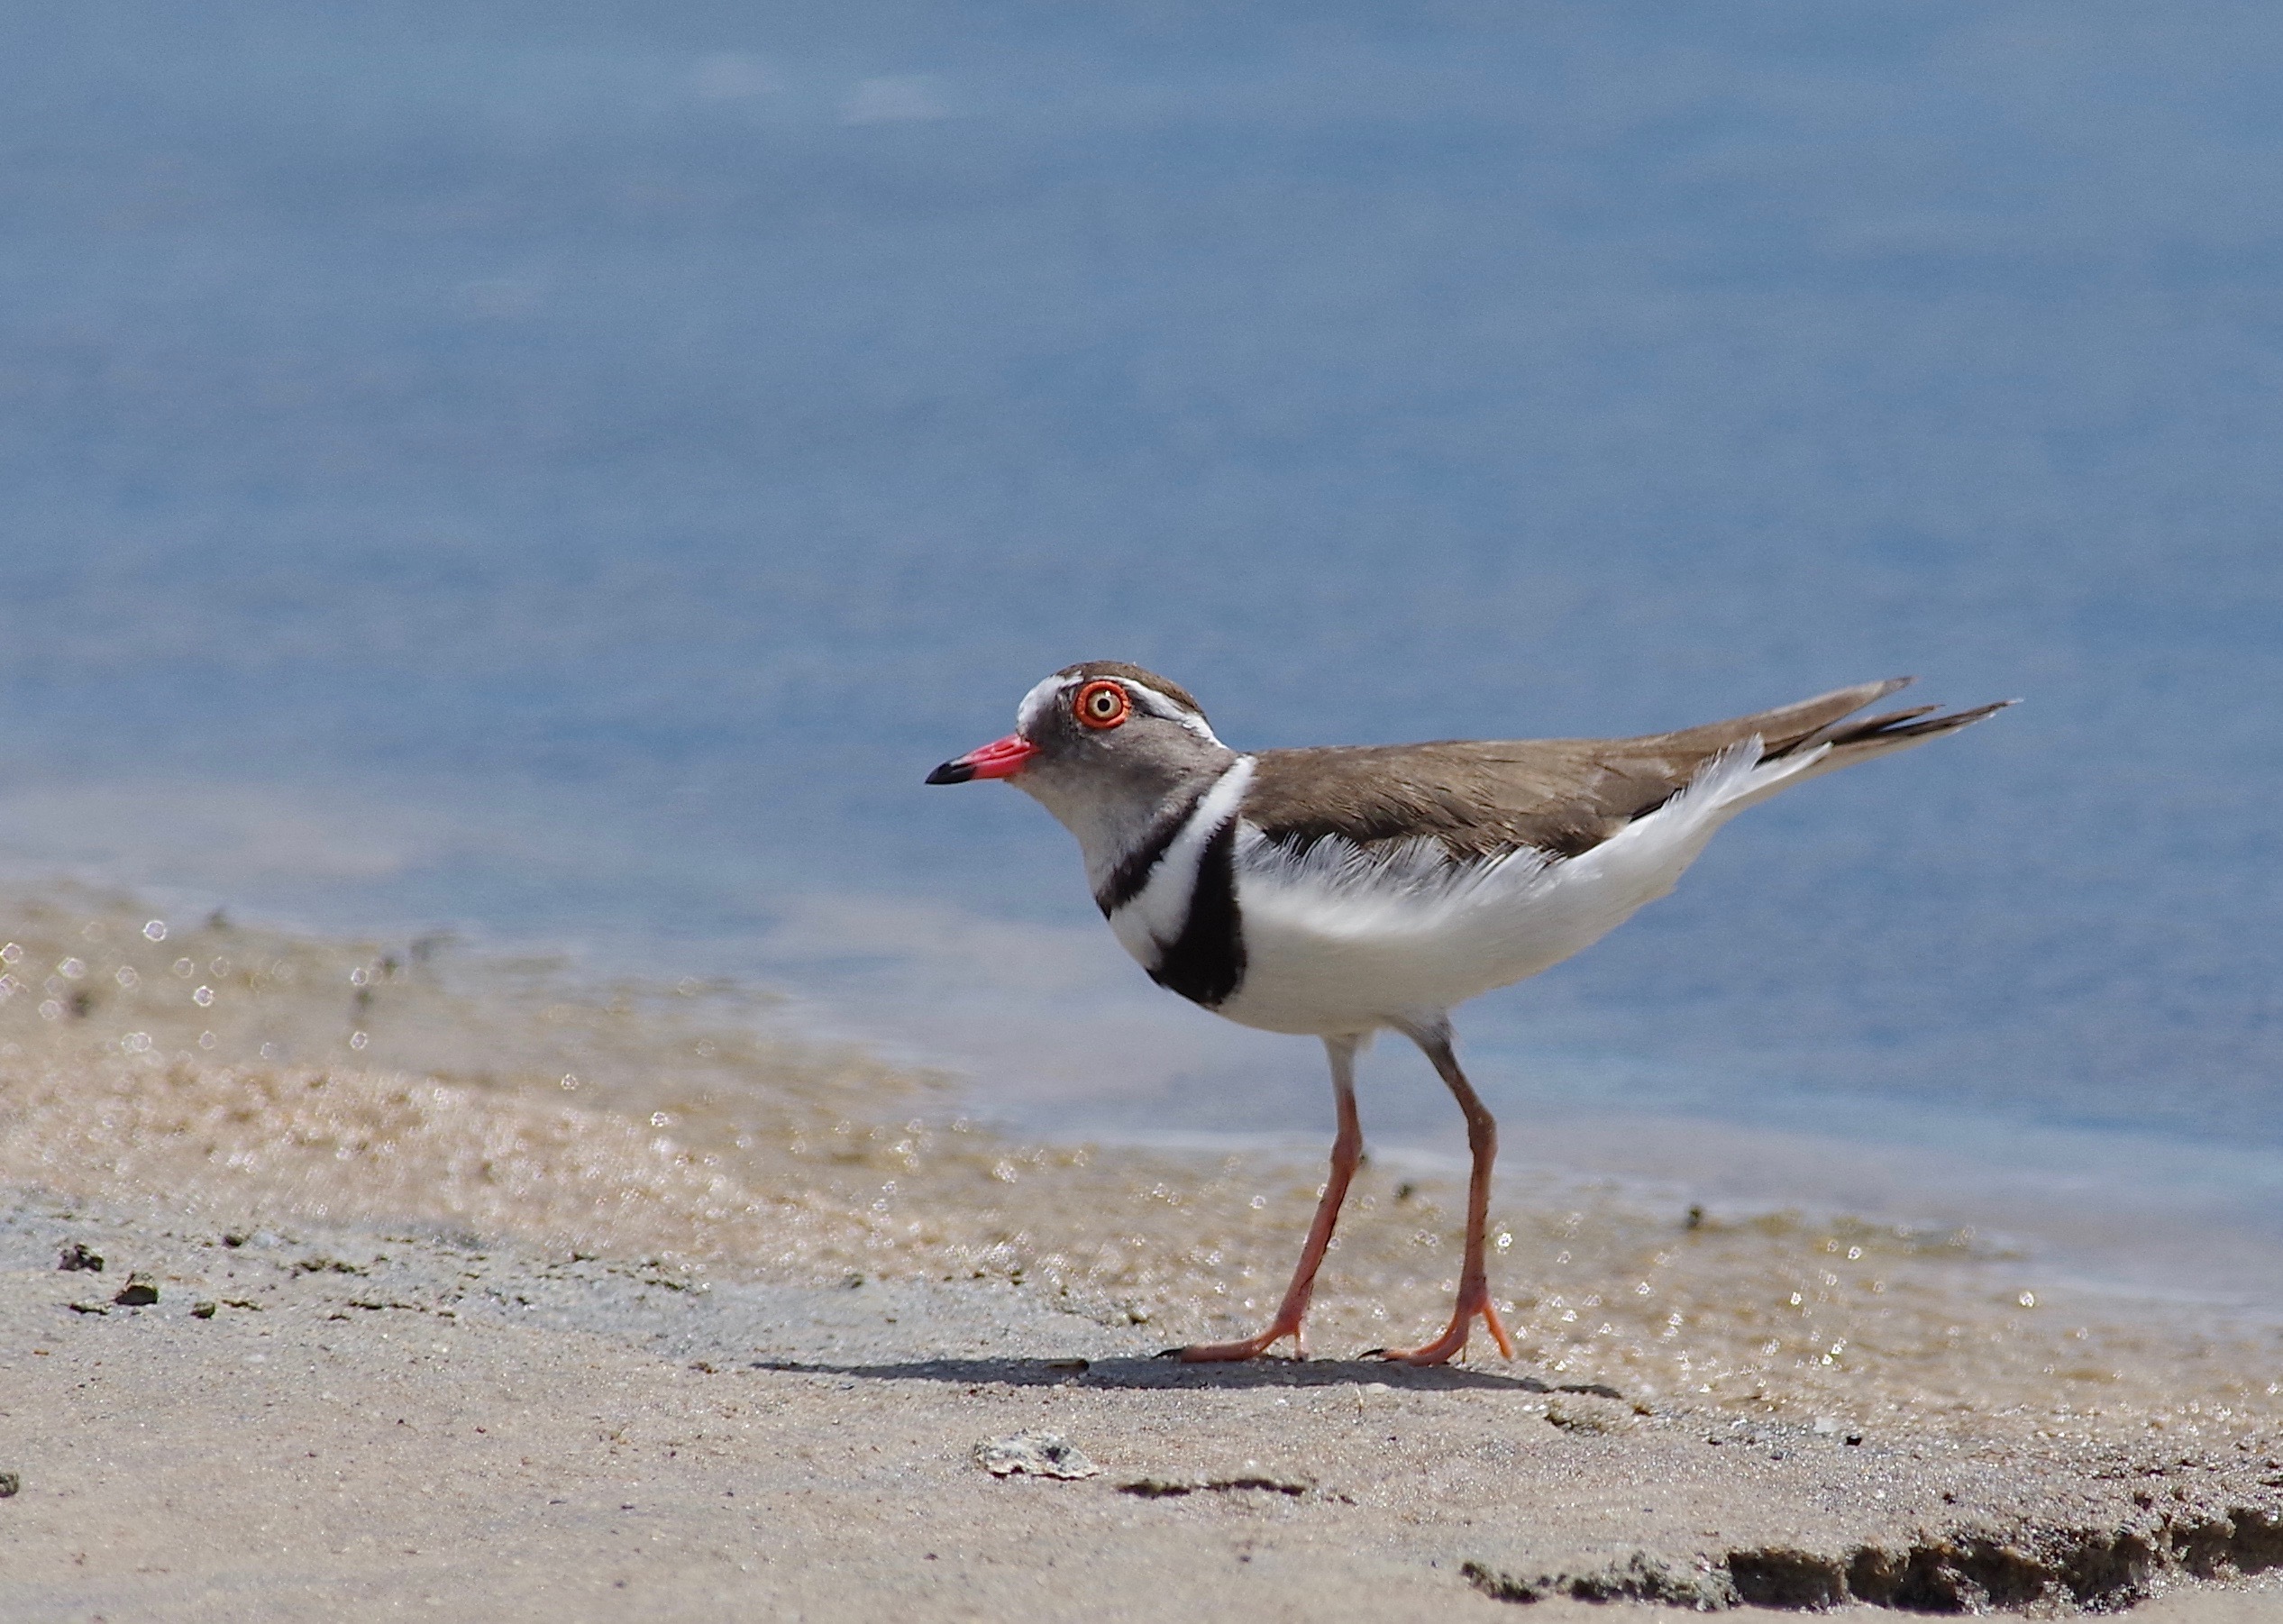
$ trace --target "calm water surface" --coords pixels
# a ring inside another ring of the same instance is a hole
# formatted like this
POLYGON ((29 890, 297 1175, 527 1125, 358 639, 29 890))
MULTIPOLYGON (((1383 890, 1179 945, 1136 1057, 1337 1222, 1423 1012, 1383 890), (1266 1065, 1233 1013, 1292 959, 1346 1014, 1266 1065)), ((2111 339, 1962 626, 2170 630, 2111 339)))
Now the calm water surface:
MULTIPOLYGON (((1932 699, 2027 701, 1970 735, 1789 796, 1730 828, 1678 892, 1583 959, 1468 1009, 1462 1026, 1513 1151, 1735 1198, 1968 1204, 2118 1236, 2283 1234, 2283 547, 2282 21, 2263 6, 2048 4, 1448 8, 1408 21, 1377 9, 462 4, 353 12, 261 4, 21 12, 0 76, 0 804, 14 875, 72 873, 338 930, 455 929, 630 967, 734 973, 788 989, 818 1026, 968 1072, 985 1108, 1064 1131, 1314 1136, 1329 1118, 1313 1045, 1231 1029, 1149 989, 1092 917, 1067 836, 1018 795, 922 789, 929 765, 1000 732, 1035 678, 1077 657, 1134 658, 1191 685, 1239 745, 1650 731, 1910 671, 1932 699)), ((1454 1116, 1414 1057, 1386 1053, 1369 1073, 1369 1122, 1389 1138, 1455 1145, 1454 1116)))

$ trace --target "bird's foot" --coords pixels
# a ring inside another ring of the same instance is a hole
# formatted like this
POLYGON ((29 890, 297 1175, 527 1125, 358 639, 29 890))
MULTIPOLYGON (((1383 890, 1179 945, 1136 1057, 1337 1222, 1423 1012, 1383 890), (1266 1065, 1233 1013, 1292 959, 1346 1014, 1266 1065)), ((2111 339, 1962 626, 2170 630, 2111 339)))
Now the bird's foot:
POLYGON ((1412 1350, 1375 1349, 1369 1355, 1420 1368, 1447 1363, 1466 1347, 1474 1320, 1479 1316, 1502 1355, 1510 1360, 1516 1356, 1514 1345, 1488 1294, 1486 1284, 1462 1286, 1448 1328, 1433 1342, 1412 1350))
POLYGON ((1165 1351, 1164 1355, 1187 1363, 1235 1362, 1249 1360, 1262 1356, 1277 1342, 1289 1336, 1294 1342, 1294 1357, 1303 1359, 1306 1355, 1298 1322, 1287 1323, 1282 1318, 1255 1337, 1226 1343, 1192 1345, 1165 1351))

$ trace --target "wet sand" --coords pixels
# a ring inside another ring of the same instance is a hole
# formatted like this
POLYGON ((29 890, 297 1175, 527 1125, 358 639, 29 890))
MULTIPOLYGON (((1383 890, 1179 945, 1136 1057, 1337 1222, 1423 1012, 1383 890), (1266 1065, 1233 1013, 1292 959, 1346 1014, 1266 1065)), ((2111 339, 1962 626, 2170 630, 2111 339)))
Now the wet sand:
POLYGON ((1976 1236, 1771 1211, 1696 1222, 1581 1187, 1551 1205, 1502 1190, 1496 1277, 1522 1356, 1413 1373, 1354 1356, 1435 1329, 1453 1282, 1459 1191, 1446 1181, 1368 1166, 1313 1317, 1312 1361, 1201 1372, 1146 1357, 1165 1343, 1250 1327, 1274 1302, 1321 1175, 1303 1161, 1017 1144, 963 1120, 941 1083, 798 1043, 756 999, 704 986, 577 988, 558 966, 483 963, 427 946, 311 943, 218 923, 168 924, 105 898, 57 893, 14 902, 0 1019, 0 1171, 13 1204, 0 1236, 0 1467, 23 1483, 0 1507, 5 1617, 293 1617, 434 1605, 466 1616, 717 1616, 728 1608, 813 1617, 1484 1616, 1528 1596, 1556 1615, 1585 1592, 1692 1605, 2125 1606, 2185 1618, 2283 1617, 2283 1335, 2213 1314, 2072 1295, 1976 1236), (1071 1482, 991 1476, 976 1446, 1039 1429, 1064 1435, 1101 1469, 1071 1482), (111 1300, 136 1270, 159 1287, 153 1305, 111 1300), (55 1267, 73 1243, 105 1257, 102 1273, 55 1267))

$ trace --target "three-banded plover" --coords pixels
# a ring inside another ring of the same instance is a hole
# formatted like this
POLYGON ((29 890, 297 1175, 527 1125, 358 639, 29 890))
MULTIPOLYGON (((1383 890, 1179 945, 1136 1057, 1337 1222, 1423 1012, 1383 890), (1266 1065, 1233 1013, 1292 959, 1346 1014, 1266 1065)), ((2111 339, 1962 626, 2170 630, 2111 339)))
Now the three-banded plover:
POLYGON ((1363 1145, 1352 1087, 1356 1055, 1379 1028, 1400 1031, 1422 1050, 1466 1113, 1472 1158, 1464 1264, 1452 1320, 1434 1342, 1384 1355, 1419 1365, 1445 1362, 1464 1347, 1477 1316, 1508 1357, 1513 1346, 1488 1294, 1484 1238, 1496 1127, 1454 1056, 1448 1012, 1463 1000, 1535 974, 1578 953, 1669 890, 1721 826, 1745 807, 1816 775, 1913 746, 1984 718, 2009 701, 1936 716, 1931 705, 1849 720, 1910 680, 1867 683, 1758 714, 1666 734, 1625 739, 1475 742, 1235 752, 1217 738, 1198 702, 1178 685, 1129 663, 1097 661, 1066 668, 1036 686, 1020 704, 1015 733, 936 768, 929 784, 1004 778, 1038 800, 1079 839, 1094 899, 1120 942, 1159 985, 1247 1026, 1320 1036, 1329 1054, 1338 1121, 1328 1181, 1286 1296, 1267 1327, 1247 1339, 1182 1349, 1191 1361, 1250 1359, 1300 1327, 1363 1145))

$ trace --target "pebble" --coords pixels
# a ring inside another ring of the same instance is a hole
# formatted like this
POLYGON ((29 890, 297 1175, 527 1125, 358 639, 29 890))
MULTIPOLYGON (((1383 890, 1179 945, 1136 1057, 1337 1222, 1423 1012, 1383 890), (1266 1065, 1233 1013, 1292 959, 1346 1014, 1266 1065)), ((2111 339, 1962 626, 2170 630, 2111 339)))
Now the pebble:
POLYGON ((1566 1431, 1577 1434, 1608 1435, 1631 1430, 1639 1421, 1630 1406, 1588 1395, 1559 1393, 1548 1400, 1546 1410, 1547 1421, 1566 1431))
POLYGON ((158 1285, 146 1274, 139 1272, 131 1273, 127 1282, 113 1300, 116 1305, 130 1307, 149 1306, 157 1303, 160 1298, 158 1285))
POLYGON ((1100 1468, 1062 1435, 1031 1431, 977 1445, 974 1458, 991 1474, 1001 1478, 1021 1474, 1066 1480, 1081 1479, 1096 1475, 1100 1468))

